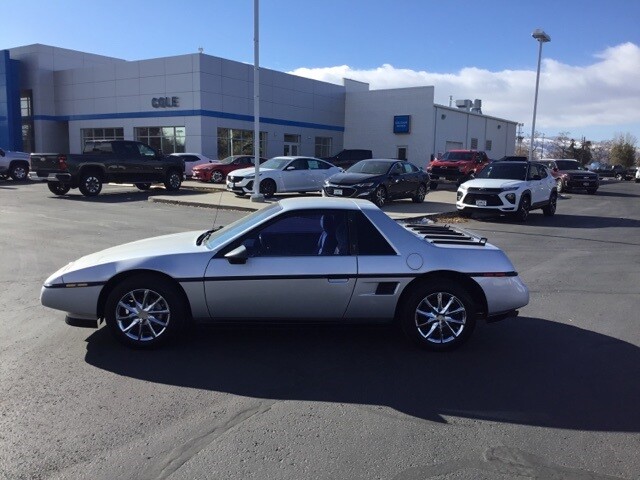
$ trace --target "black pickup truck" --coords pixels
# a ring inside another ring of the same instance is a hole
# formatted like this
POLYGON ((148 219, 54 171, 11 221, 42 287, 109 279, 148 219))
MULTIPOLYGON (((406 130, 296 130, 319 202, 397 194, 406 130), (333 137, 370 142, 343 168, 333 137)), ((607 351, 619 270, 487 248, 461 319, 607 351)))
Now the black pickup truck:
POLYGON ((95 196, 100 193, 103 183, 134 183, 139 190, 148 190, 153 183, 163 183, 167 191, 174 191, 180 188, 184 175, 184 160, 178 157, 164 156, 144 143, 124 140, 87 141, 83 154, 35 153, 30 154, 30 167, 29 177, 33 180, 46 181, 51 192, 57 195, 63 195, 73 188, 78 188, 84 196, 95 196))

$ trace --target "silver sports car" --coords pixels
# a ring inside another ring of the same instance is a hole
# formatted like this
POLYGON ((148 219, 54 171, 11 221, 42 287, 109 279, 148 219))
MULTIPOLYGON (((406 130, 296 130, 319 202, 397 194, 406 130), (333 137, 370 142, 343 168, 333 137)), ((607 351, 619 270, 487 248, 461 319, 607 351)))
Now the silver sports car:
POLYGON ((82 257, 47 278, 40 295, 44 306, 67 312, 66 322, 71 325, 97 327, 103 319, 116 338, 128 345, 142 348, 158 345, 176 336, 187 322, 210 323, 252 321, 331 322, 399 322, 407 336, 423 349, 440 350, 455 348, 469 338, 477 319, 496 320, 517 315, 516 309, 528 304, 528 291, 505 254, 486 240, 463 230, 421 222, 401 222, 393 220, 372 203, 365 200, 334 198, 295 198, 274 203, 223 228, 162 236, 125 244, 82 257))

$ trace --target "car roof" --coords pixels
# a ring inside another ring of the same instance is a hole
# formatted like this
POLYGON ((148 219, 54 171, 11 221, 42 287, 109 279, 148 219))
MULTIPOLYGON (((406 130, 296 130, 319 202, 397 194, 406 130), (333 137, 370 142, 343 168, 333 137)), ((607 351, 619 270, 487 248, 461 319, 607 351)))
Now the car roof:
POLYGON ((283 210, 314 209, 324 209, 329 208, 334 209, 357 210, 376 210, 378 207, 368 200, 348 198, 328 197, 297 197, 295 198, 289 198, 281 200, 279 202, 283 210))
POLYGON ((397 159, 379 158, 374 158, 370 159, 364 159, 357 162, 357 163, 364 162, 386 162, 393 163, 401 161, 406 161, 404 160, 397 159))

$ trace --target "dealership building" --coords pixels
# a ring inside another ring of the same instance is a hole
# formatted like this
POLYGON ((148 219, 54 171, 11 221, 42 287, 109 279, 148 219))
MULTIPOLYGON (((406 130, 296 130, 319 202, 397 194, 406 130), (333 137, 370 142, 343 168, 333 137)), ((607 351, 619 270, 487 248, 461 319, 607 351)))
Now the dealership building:
MULTIPOLYGON (((252 65, 200 53, 135 61, 130 61, 38 44, 0 50, 0 147, 11 150, 80 153, 86 141, 101 139, 127 139, 140 140, 165 153, 194 152, 217 158, 253 152, 253 116, 254 94, 252 65)), ((347 79, 340 85, 305 78, 260 67, 260 146, 262 156, 290 155, 331 156, 344 148, 371 149, 374 157, 405 158, 423 167, 432 156, 453 148, 485 150, 493 159, 514 153, 518 122, 484 115, 479 101, 457 101, 455 107, 434 104, 434 86, 376 90, 370 90, 368 84, 347 79)))

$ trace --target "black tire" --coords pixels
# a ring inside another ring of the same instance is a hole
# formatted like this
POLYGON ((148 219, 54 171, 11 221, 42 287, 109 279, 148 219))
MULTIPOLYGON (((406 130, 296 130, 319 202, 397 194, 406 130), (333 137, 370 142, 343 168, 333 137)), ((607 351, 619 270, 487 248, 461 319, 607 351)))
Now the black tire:
POLYGON ((596 194, 597 190, 597 188, 590 188, 586 190, 587 194, 593 195, 596 194))
POLYGON ((181 173, 176 170, 170 170, 167 174, 164 183, 165 189, 168 191, 176 191, 180 189, 182 181, 182 177, 181 173))
POLYGON ((9 176, 15 181, 24 181, 28 178, 29 168, 28 164, 24 162, 16 162, 11 165, 9 176))
POLYGON ((417 346, 426 350, 439 351, 451 350, 459 347, 470 337, 475 327, 476 319, 476 307, 469 293, 459 284, 446 280, 430 280, 416 285, 405 302, 401 312, 400 322, 405 335, 417 346))
POLYGON ((523 194, 521 198, 519 203, 518 210, 514 213, 514 217, 517 221, 521 222, 525 222, 527 220, 530 208, 531 208, 531 200, 529 194, 523 194))
POLYGON ((415 203, 423 203, 426 195, 427 194, 427 190, 426 185, 425 185, 421 183, 418 187, 418 188, 414 196, 412 197, 412 201, 415 203))
POLYGON ((550 197, 549 202, 546 206, 542 208, 543 214, 546 216, 552 216, 555 214, 557 206, 557 194, 553 192, 552 193, 550 197))
POLYGON ((136 183, 135 185, 139 190, 144 191, 149 190, 151 187, 151 183, 136 183))
POLYGON ((616 174, 615 178, 620 181, 621 180, 625 179, 624 178, 622 174, 616 174))
POLYGON ((430 184, 430 189, 432 190, 436 190, 438 187, 438 182, 434 181, 431 181, 430 184))
POLYGON ((214 170, 211 175, 211 182, 214 183, 223 183, 225 178, 225 176, 223 172, 219 170, 214 170))
POLYGON ((48 182, 47 185, 49 190, 54 194, 60 196, 65 195, 70 190, 70 186, 69 184, 65 184, 58 182, 48 182))
POLYGON ((270 198, 274 196, 277 190, 276 184, 273 180, 269 179, 264 179, 266 180, 261 181, 259 185, 259 191, 263 194, 265 198, 270 198))
POLYGON ((105 317, 106 323, 112 334, 121 343, 136 348, 151 348, 161 345, 174 338, 182 329, 185 323, 185 305, 174 284, 165 278, 147 273, 143 273, 125 279, 110 292, 105 305, 105 317))
POLYGON ((383 185, 377 187, 372 196, 371 200, 377 207, 382 208, 387 202, 387 191, 383 185))
POLYGON ((85 196, 89 197, 96 196, 100 193, 103 185, 102 179, 99 173, 90 172, 82 175, 80 180, 79 187, 80 192, 85 196))

